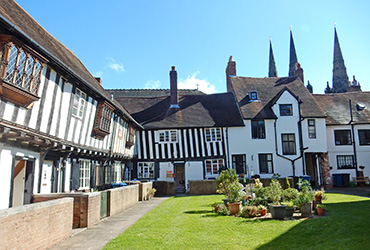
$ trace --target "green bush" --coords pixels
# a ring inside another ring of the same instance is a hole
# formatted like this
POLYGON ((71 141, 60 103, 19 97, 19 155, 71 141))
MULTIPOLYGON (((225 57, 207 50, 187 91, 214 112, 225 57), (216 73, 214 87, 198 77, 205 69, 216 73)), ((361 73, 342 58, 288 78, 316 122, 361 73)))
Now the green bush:
POLYGON ((246 217, 250 218, 255 217, 259 215, 259 210, 257 206, 244 206, 241 211, 240 214, 241 217, 246 217))
POLYGON ((281 185, 277 179, 272 179, 269 187, 267 187, 267 196, 269 201, 270 199, 273 203, 274 204, 279 204, 282 198, 283 193, 283 189, 282 189, 281 185))
POLYGON ((291 201, 295 200, 298 196, 299 193, 297 189, 293 188, 290 188, 283 190, 283 195, 284 199, 282 200, 287 201, 291 201))

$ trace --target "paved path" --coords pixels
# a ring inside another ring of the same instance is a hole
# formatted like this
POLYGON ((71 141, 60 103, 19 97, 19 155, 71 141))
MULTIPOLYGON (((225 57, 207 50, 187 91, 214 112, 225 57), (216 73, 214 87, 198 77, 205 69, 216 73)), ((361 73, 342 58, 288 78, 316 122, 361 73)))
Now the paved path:
POLYGON ((132 225, 139 219, 151 210, 168 198, 169 197, 155 197, 148 201, 142 201, 133 207, 130 208, 117 215, 103 220, 99 223, 90 228, 84 229, 75 229, 72 236, 64 241, 49 249, 54 250, 80 249, 89 250, 100 250, 111 240, 123 232, 132 225))

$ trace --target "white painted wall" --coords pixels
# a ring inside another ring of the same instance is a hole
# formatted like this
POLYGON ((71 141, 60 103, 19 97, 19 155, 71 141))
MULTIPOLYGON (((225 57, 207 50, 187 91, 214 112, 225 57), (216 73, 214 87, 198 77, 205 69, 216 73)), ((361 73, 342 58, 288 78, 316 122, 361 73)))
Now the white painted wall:
POLYGON ((21 157, 26 157, 30 159, 35 159, 34 183, 33 192, 37 193, 38 182, 39 170, 39 157, 40 157, 38 153, 18 148, 10 147, 4 144, 0 153, 0 191, 1 189, 0 196, 0 209, 4 209, 9 207, 9 200, 10 196, 12 172, 13 164, 13 160, 14 156, 21 157))
MULTIPOLYGON (((331 174, 342 173, 350 173, 350 182, 352 179, 352 177, 356 177, 356 169, 338 169, 337 164, 337 155, 354 155, 353 145, 340 145, 336 146, 335 143, 334 130, 341 130, 346 129, 350 130, 352 126, 348 125, 339 125, 335 126, 326 126, 327 132, 327 143, 329 160, 329 164, 332 168, 331 170, 331 174)), ((370 146, 360 146, 359 144, 358 129, 370 129, 370 125, 365 124, 363 125, 355 125, 354 130, 356 147, 357 163, 358 166, 365 166, 364 172, 364 176, 370 176, 370 146)))
POLYGON ((167 175, 167 171, 172 171, 170 172, 174 173, 174 168, 172 163, 170 162, 160 162, 159 165, 159 178, 156 180, 165 181, 174 181, 174 178, 167 178, 166 173, 167 175))
POLYGON ((0 191, 1 189, 0 196, 0 209, 5 209, 9 207, 10 190, 11 182, 12 157, 11 153, 12 153, 10 149, 4 148, 0 151, 0 191))
MULTIPOLYGON (((232 166, 232 155, 242 154, 246 154, 246 162, 250 175, 259 174, 263 178, 271 178, 273 174, 260 174, 259 169, 259 159, 258 154, 265 154, 270 153, 273 157, 273 163, 274 173, 278 173, 283 177, 293 175, 293 167, 291 161, 281 157, 276 154, 274 120, 265 120, 265 129, 266 139, 252 139, 251 120, 244 120, 245 127, 235 127, 229 128, 229 157, 228 162, 232 166)), ((298 123, 299 119, 298 108, 298 101, 286 90, 272 108, 275 114, 278 118, 276 121, 276 134, 278 153, 282 156, 282 133, 295 133, 296 155, 283 155, 292 160, 300 157, 299 144, 298 123), (279 104, 292 104, 293 112, 293 116, 280 116, 279 104)), ((316 124, 316 139, 308 139, 308 130, 307 119, 303 120, 302 125, 302 134, 304 146, 309 148, 304 152, 327 152, 326 137, 325 119, 319 119, 315 118, 316 124)), ((295 176, 303 175, 303 170, 302 159, 295 160, 295 176)))
POLYGON ((192 180, 201 180, 205 179, 202 177, 204 176, 203 171, 204 173, 203 162, 201 161, 190 161, 185 163, 185 179, 186 187, 185 187, 188 192, 189 188, 189 181, 192 180))

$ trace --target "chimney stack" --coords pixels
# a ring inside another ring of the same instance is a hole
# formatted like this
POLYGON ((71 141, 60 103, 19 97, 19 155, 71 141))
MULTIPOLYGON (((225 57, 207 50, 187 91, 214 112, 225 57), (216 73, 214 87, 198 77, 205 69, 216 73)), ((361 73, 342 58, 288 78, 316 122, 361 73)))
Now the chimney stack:
POLYGON ((174 66, 171 67, 170 76, 170 108, 179 108, 178 100, 177 85, 177 73, 174 66))
POLYGON ((233 87, 232 89, 231 83, 230 76, 236 76, 236 62, 234 61, 232 56, 230 56, 229 59, 228 64, 226 70, 227 89, 227 92, 233 92, 233 87))
POLYGON ((100 85, 102 85, 102 81, 101 77, 95 77, 95 78, 100 85))
POLYGON ((296 64, 296 68, 295 73, 294 75, 299 77, 304 84, 303 68, 302 70, 300 63, 297 62, 296 64))

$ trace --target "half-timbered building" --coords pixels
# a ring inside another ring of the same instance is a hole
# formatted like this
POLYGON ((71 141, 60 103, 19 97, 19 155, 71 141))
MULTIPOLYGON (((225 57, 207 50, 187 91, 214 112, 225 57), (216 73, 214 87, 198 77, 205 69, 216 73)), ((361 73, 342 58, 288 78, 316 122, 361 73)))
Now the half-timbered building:
POLYGON ((77 57, 61 43, 45 30, 26 12, 15 1, 3 0, 0 6, 0 187, 0 209, 30 203, 34 193, 66 192, 74 190, 84 190, 121 180, 125 169, 133 155, 136 129, 141 127, 110 94, 103 89, 100 79, 94 78, 77 57))
POLYGON ((174 66, 170 72, 170 81, 171 87, 169 91, 157 90, 109 90, 115 97, 145 129, 138 132, 136 150, 137 158, 134 165, 133 174, 137 179, 171 181, 175 181, 176 191, 184 191, 188 189, 188 180, 196 180, 213 179, 218 175, 221 168, 229 166, 228 158, 229 148, 228 139, 229 127, 244 126, 242 118, 233 93, 227 93, 206 95, 196 91, 177 91, 177 73, 174 66))

